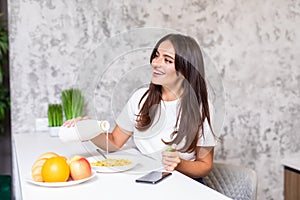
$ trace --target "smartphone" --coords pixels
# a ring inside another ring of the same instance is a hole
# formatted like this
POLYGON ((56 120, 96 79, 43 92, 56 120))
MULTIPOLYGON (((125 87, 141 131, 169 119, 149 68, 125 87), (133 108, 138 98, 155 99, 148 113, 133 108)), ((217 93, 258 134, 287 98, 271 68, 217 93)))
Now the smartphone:
POLYGON ((136 178, 136 182, 143 183, 155 184, 159 182, 165 178, 173 174, 169 172, 161 172, 157 171, 153 171, 149 173, 137 179, 136 178))

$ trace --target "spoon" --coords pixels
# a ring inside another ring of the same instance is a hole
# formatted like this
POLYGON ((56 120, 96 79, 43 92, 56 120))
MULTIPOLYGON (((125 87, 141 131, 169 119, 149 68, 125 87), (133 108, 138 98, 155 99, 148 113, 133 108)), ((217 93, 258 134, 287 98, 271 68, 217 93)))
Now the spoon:
POLYGON ((107 157, 100 149, 96 149, 96 151, 100 154, 106 159, 107 159, 107 157))

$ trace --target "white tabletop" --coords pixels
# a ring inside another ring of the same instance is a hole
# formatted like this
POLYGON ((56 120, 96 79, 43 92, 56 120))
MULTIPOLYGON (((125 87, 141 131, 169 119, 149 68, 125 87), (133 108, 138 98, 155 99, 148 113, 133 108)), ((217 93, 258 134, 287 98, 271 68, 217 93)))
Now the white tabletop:
MULTIPOLYGON (((66 157, 70 157, 74 155, 91 156, 94 152, 94 146, 90 143, 64 143, 55 137, 49 137, 47 133, 32 133, 28 134, 19 134, 13 136, 13 144, 15 161, 14 166, 14 181, 19 180, 19 184, 15 190, 17 199, 32 200, 49 199, 53 199, 57 200, 62 199, 119 199, 140 199, 162 199, 162 194, 169 199, 183 199, 189 197, 198 197, 201 199, 220 200, 229 198, 207 187, 176 171, 174 171, 172 175, 156 185, 136 183, 135 180, 149 171, 149 170, 161 168, 161 163, 140 155, 136 155, 139 159, 139 165, 135 168, 127 172, 109 173, 96 173, 95 177, 88 181, 80 184, 66 187, 46 187, 38 186, 28 183, 27 179, 31 177, 31 167, 34 162, 42 153, 52 151, 66 157)), ((136 150, 124 149, 125 154, 129 153, 133 154, 136 150)))
POLYGON ((300 153, 295 153, 297 154, 290 155, 290 156, 285 158, 281 160, 281 163, 285 166, 291 168, 300 172, 300 153))

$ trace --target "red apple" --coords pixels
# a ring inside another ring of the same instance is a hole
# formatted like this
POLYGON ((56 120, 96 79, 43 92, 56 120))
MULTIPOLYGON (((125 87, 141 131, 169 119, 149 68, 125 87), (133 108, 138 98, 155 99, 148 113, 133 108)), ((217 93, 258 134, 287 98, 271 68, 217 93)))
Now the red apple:
POLYGON ((72 157, 67 160, 68 165, 72 164, 70 163, 76 160, 80 160, 78 159, 82 158, 82 156, 76 155, 72 157))
POLYGON ((81 158, 75 159, 70 163, 70 174, 73 180, 78 180, 90 177, 92 173, 91 166, 89 162, 86 158, 82 157, 81 158))

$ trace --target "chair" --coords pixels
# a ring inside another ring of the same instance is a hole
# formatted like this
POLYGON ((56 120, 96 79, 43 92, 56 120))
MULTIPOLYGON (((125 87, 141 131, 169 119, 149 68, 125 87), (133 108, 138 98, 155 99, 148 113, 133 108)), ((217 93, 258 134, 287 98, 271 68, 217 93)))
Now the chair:
POLYGON ((240 200, 256 200, 257 186, 257 179, 256 172, 251 169, 240 166, 228 164, 220 163, 214 163, 212 171, 205 177, 203 179, 206 185, 211 188, 233 199, 240 200))

